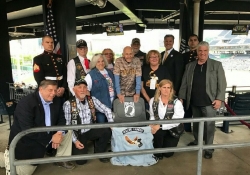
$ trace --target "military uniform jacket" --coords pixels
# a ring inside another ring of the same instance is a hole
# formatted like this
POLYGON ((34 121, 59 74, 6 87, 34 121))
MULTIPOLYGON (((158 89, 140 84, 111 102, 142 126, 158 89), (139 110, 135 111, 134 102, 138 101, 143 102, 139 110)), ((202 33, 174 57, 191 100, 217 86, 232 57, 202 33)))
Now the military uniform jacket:
POLYGON ((186 65, 191 62, 196 60, 197 58, 197 51, 195 50, 191 51, 190 51, 183 54, 184 62, 185 66, 186 65))
POLYGON ((33 58, 33 71, 34 77, 38 85, 40 84, 40 82, 46 79, 51 80, 57 80, 58 84, 58 87, 64 87, 66 90, 67 86, 67 70, 66 65, 63 60, 61 55, 56 54, 52 53, 45 52, 33 58))

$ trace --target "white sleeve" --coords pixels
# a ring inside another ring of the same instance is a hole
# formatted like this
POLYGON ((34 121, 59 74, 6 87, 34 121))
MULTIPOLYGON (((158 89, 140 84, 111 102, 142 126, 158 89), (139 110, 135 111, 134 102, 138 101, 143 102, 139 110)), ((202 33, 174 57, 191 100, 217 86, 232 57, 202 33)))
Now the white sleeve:
POLYGON ((174 106, 174 114, 172 118, 173 119, 183 118, 184 116, 184 111, 183 106, 180 100, 177 100, 174 106))
POLYGON ((87 74, 85 78, 86 83, 87 81, 88 87, 88 91, 91 91, 92 87, 92 79, 90 75, 91 74, 87 74))
POLYGON ((153 109, 152 104, 153 106, 153 103, 154 97, 150 99, 149 104, 149 105, 150 119, 148 120, 155 120, 153 109))
POLYGON ((72 59, 68 62, 67 67, 67 80, 69 89, 73 96, 74 95, 76 94, 74 92, 73 89, 75 81, 75 74, 76 68, 75 63, 73 59, 72 59))

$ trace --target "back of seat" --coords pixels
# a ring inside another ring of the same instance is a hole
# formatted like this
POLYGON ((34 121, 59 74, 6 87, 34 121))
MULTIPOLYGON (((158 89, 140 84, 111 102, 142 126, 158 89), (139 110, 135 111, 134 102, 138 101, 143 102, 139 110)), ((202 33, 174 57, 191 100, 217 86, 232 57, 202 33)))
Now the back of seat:
POLYGON ((124 103, 120 103, 119 99, 115 99, 113 103, 113 108, 115 115, 114 122, 118 123, 127 122, 131 122, 144 121, 146 120, 146 116, 144 100, 141 97, 137 103, 134 103, 133 97, 125 97, 125 101, 124 103))

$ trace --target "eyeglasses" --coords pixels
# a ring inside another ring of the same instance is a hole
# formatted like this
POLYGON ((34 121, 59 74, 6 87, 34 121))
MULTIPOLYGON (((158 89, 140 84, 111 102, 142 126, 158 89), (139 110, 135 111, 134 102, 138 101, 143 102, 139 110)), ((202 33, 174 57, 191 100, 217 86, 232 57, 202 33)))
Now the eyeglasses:
POLYGON ((104 53, 104 55, 113 55, 113 53, 104 53))

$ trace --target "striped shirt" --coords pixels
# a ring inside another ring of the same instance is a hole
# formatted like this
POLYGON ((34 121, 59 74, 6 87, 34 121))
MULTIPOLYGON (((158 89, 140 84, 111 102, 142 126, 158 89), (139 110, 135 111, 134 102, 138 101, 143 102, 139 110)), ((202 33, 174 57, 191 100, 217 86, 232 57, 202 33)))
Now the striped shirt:
MULTIPOLYGON (((92 122, 91 117, 91 113, 86 97, 84 105, 77 97, 76 100, 77 107, 79 111, 79 115, 81 119, 81 124, 91 124, 92 122)), ((111 109, 110 109, 103 104, 97 99, 94 97, 92 97, 95 107, 98 111, 103 113, 106 115, 108 122, 113 122, 113 117, 111 109)), ((68 101, 66 101, 63 106, 64 114, 65 112, 66 125, 71 125, 71 109, 70 102, 68 101)), ((73 131, 73 142, 77 141, 77 138, 73 131)), ((84 133, 90 130, 91 129, 81 129, 81 133, 84 133)))

